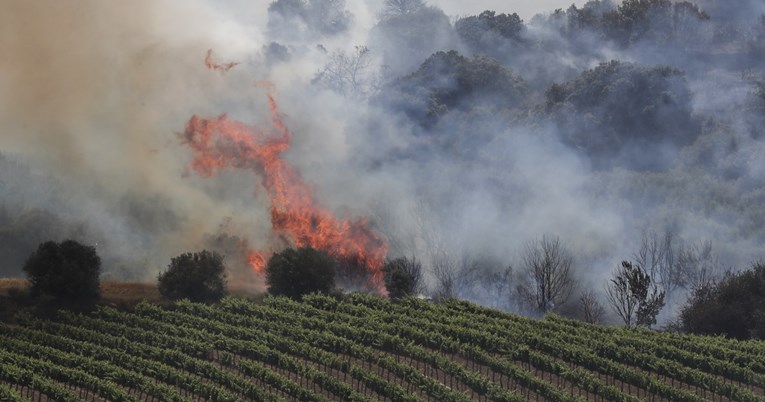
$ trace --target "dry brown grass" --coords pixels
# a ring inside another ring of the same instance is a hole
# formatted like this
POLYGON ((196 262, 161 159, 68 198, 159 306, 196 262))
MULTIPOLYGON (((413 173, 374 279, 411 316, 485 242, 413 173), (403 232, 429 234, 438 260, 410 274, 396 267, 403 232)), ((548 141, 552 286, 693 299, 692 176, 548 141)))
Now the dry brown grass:
POLYGON ((0 295, 7 296, 12 289, 17 289, 22 290, 27 288, 28 283, 25 279, 13 278, 0 278, 0 295))
MULTIPOLYGON (((154 303, 162 303, 163 301, 156 283, 112 281, 101 281, 101 304, 127 307, 144 300, 154 303)), ((12 303, 3 303, 3 310, 16 310, 29 301, 24 295, 20 300, 17 295, 23 295, 29 284, 26 279, 14 278, 0 278, 0 299, 7 301, 17 299, 12 303)), ((229 294, 237 297, 254 298, 264 293, 265 289, 247 284, 237 283, 228 287, 229 294)))
POLYGON ((157 302, 161 300, 161 296, 156 283, 133 282, 111 281, 102 281, 100 285, 102 301, 108 303, 123 303, 138 302, 144 300, 153 302, 157 302))
MULTIPOLYGON (((102 281, 100 285, 102 299, 106 302, 135 302, 143 300, 154 301, 159 301, 161 297, 156 284, 149 283, 135 282, 102 281)), ((12 278, 0 278, 0 295, 6 296, 15 289, 24 290, 28 287, 28 281, 24 279, 12 278)))

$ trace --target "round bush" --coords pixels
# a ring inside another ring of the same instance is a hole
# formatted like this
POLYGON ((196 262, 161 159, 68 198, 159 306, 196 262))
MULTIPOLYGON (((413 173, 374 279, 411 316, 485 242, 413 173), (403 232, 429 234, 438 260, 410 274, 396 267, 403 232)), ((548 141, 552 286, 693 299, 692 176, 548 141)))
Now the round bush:
POLYGON ((30 291, 33 296, 40 296, 49 297, 60 301, 79 302, 89 302, 97 300, 100 296, 99 281, 101 261, 94 247, 84 245, 72 240, 67 240, 60 243, 50 241, 40 244, 37 250, 30 255, 23 268, 30 283, 30 291))
POLYGON ((216 252, 204 251, 193 253, 185 253, 172 259, 167 270, 158 276, 159 290, 162 296, 171 300, 188 299, 195 302, 214 302, 219 300, 226 294, 225 267, 222 256, 216 252))
POLYGON ((273 255, 267 265, 266 270, 268 290, 273 295, 282 295, 295 299, 299 299, 306 294, 316 292, 328 293, 334 289, 335 273, 335 260, 323 251, 308 247, 295 249, 290 248, 273 255))

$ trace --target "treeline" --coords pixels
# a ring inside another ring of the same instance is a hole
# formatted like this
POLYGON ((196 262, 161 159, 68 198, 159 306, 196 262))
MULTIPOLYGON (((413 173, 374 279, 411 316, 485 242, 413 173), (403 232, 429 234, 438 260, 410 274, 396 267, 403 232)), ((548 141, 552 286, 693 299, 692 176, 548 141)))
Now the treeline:
MULTIPOLYGON (((491 298, 493 307, 534 315, 554 313, 593 323, 607 323, 609 310, 629 328, 652 327, 667 301, 687 297, 674 323, 666 329, 713 335, 722 334, 741 339, 765 337, 765 264, 756 263, 748 270, 735 273, 724 271, 714 255, 709 243, 689 247, 681 243, 669 232, 660 236, 654 233, 645 235, 641 248, 628 260, 623 261, 602 284, 605 301, 593 283, 582 283, 572 254, 559 239, 545 236, 526 245, 519 271, 510 266, 499 271, 485 260, 475 259, 457 268, 447 258, 435 259, 426 267, 414 257, 402 257, 386 260, 380 277, 358 259, 335 257, 325 251, 307 247, 286 249, 271 256, 264 272, 269 294, 299 299, 311 293, 340 294, 344 292, 386 293, 392 299, 415 297, 431 299, 439 303, 452 299, 475 299, 473 292, 487 292, 481 297, 491 298)), ((41 244, 29 257, 23 267, 30 283, 29 294, 43 312, 59 308, 90 309, 98 302, 101 261, 94 247, 68 240, 60 243, 49 241, 41 244)), ((223 255, 204 250, 175 256, 158 278, 159 292, 168 300, 187 299, 196 302, 215 303, 226 295, 226 268, 223 255)))

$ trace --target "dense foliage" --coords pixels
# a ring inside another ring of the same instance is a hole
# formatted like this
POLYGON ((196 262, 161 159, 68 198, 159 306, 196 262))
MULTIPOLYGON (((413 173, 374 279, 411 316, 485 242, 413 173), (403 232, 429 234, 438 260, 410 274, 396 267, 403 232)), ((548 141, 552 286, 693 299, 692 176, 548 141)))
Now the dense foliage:
POLYGON ((749 269, 741 272, 729 274, 719 282, 706 285, 696 289, 681 313, 681 320, 685 329, 694 333, 713 335, 724 335, 739 339, 758 338, 765 338, 765 264, 760 262, 755 264, 749 269))
POLYGON ((223 256, 215 252, 204 250, 199 252, 185 253, 171 259, 168 269, 158 275, 159 290, 163 297, 172 300, 187 299, 200 302, 212 302, 218 300, 226 294, 226 279, 224 260, 223 256))
POLYGON ((269 293, 276 295, 281 295, 296 299, 300 299, 303 295, 315 292, 322 292, 327 293, 334 289, 335 285, 336 266, 337 262, 324 251, 308 247, 289 248, 272 256, 268 262, 266 269, 266 281, 269 293))
POLYGON ((642 44, 675 44, 696 45, 705 23, 710 19, 709 15, 693 3, 685 1, 674 2, 669 0, 626 0, 617 5, 613 0, 591 0, 579 8, 574 4, 564 12, 560 11, 551 17, 559 20, 561 30, 575 38, 587 33, 597 35, 601 41, 614 41, 618 46, 627 47, 642 44))
POLYGON ((386 0, 381 17, 376 26, 370 32, 369 45, 378 51, 391 74, 398 75, 409 73, 423 60, 423 55, 428 55, 449 47, 454 34, 449 18, 441 9, 427 4, 420 0, 386 0))
POLYGON ((432 127, 452 111, 490 107, 500 109, 516 109, 524 106, 528 92, 524 80, 516 75, 509 69, 492 59, 479 56, 466 58, 455 51, 434 53, 413 73, 397 80, 382 96, 381 100, 399 110, 424 127, 432 127))
POLYGON ((100 294, 99 287, 99 278, 101 267, 101 260, 94 247, 81 244, 73 240, 67 240, 60 243, 50 241, 40 244, 36 251, 31 254, 24 265, 23 269, 29 279, 31 295, 49 297, 62 302, 88 303, 97 300, 100 294))
POLYGON ((288 36, 287 32, 291 30, 293 35, 298 32, 301 25, 306 27, 308 35, 335 35, 347 30, 352 20, 352 16, 345 8, 345 0, 278 0, 271 3, 268 8, 269 16, 269 29, 282 36, 288 36))
POLYGON ((547 110, 560 127, 565 127, 565 141, 573 147, 582 150, 599 165, 611 166, 615 164, 641 169, 659 170, 667 167, 656 163, 660 158, 645 156, 660 154, 663 147, 689 145, 699 134, 700 126, 692 117, 691 93, 681 71, 668 67, 647 67, 611 60, 583 73, 574 80, 563 84, 555 84, 546 92, 547 110))
POLYGON ((502 59, 512 52, 513 48, 519 46, 523 41, 523 34, 525 27, 523 21, 516 13, 510 14, 497 14, 496 12, 487 10, 476 16, 463 17, 455 22, 455 29, 460 38, 472 52, 502 59))
POLYGON ((400 257, 399 258, 388 260, 383 267, 385 285, 390 297, 396 299, 409 296, 417 296, 424 286, 423 269, 421 263, 414 258, 400 257))

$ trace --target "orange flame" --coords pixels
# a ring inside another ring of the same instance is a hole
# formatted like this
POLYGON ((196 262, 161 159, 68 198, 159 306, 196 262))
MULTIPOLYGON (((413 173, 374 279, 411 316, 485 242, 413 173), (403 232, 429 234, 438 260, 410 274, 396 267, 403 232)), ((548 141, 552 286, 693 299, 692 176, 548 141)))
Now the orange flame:
MULTIPOLYGON (((365 219, 349 220, 340 220, 326 209, 316 205, 312 190, 303 180, 298 172, 282 158, 282 154, 290 148, 292 134, 281 118, 270 84, 259 82, 258 87, 266 88, 272 123, 271 129, 264 130, 230 119, 224 114, 216 118, 208 119, 193 116, 187 124, 183 136, 185 143, 191 147, 194 157, 191 166, 198 174, 209 177, 226 168, 249 169, 261 178, 261 184, 266 189, 271 201, 271 218, 273 230, 296 247, 309 246, 326 251, 338 257, 355 258, 370 270, 373 284, 381 293, 385 293, 383 285, 381 268, 387 253, 387 243, 371 229, 365 219)), ((267 262, 261 253, 253 250, 249 256, 250 265, 258 272, 262 272, 267 262)))
POLYGON ((205 64, 207 68, 214 71, 218 71, 222 73, 226 73, 232 68, 240 64, 239 62, 217 63, 214 62, 212 56, 212 49, 208 49, 205 60, 205 64))

